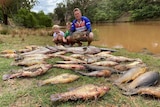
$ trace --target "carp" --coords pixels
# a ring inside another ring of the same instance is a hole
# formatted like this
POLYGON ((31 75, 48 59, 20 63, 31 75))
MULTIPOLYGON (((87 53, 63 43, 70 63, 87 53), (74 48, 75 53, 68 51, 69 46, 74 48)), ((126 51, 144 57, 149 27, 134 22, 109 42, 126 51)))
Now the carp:
POLYGON ((113 57, 114 56, 109 53, 111 52, 105 52, 107 51, 103 52, 104 51, 100 52, 94 55, 96 56, 107 57, 105 58, 109 57, 113 57))
POLYGON ((125 89, 129 90, 140 87, 149 86, 157 84, 160 79, 160 77, 159 72, 155 72, 149 71, 151 72, 147 72, 143 74, 138 77, 127 86, 129 87, 125 88, 125 89))
POLYGON ((51 95, 50 98, 53 103, 56 102, 64 101, 73 100, 86 100, 93 99, 97 99, 101 97, 107 93, 110 89, 108 86, 100 86, 92 84, 86 84, 88 85, 84 85, 74 89, 67 92, 60 93, 54 94, 51 95))
POLYGON ((96 57, 90 57, 84 58, 84 62, 85 61, 89 64, 99 61, 104 61, 106 58, 98 56, 96 57))
POLYGON ((108 66, 108 67, 117 65, 119 63, 112 61, 102 61, 98 62, 92 63, 93 65, 104 66, 108 66))
POLYGON ((11 53, 9 54, 1 54, 0 57, 11 58, 16 58, 18 55, 15 53, 11 53))
POLYGON ((79 61, 56 61, 56 64, 85 64, 85 62, 79 61))
POLYGON ((24 69, 21 69, 16 72, 11 74, 7 74, 3 75, 2 79, 5 80, 16 78, 21 77, 35 77, 41 75, 45 73, 50 69, 52 68, 52 65, 50 64, 40 64, 40 65, 35 67, 34 69, 33 67, 26 69, 28 68, 24 69))
POLYGON ((135 61, 136 59, 129 58, 122 56, 111 56, 113 57, 108 57, 106 60, 117 62, 126 62, 135 61))
POLYGON ((5 51, 1 51, 0 53, 3 54, 12 54, 16 53, 16 50, 3 50, 5 51))
POLYGON ((11 65, 20 66, 30 66, 38 64, 43 64, 47 63, 43 60, 45 59, 39 58, 40 59, 33 58, 29 58, 27 59, 27 58, 21 61, 15 62, 17 61, 12 62, 11 65))
POLYGON ((96 77, 110 77, 111 75, 111 71, 107 70, 101 70, 97 71, 93 71, 88 73, 78 71, 74 71, 82 75, 86 76, 90 76, 93 77, 91 76, 96 77))
POLYGON ((61 58, 66 61, 76 61, 84 63, 85 63, 87 62, 74 58, 73 58, 69 56, 59 55, 56 56, 60 58, 61 58))
POLYGON ((83 65, 77 64, 54 64, 53 67, 66 69, 75 70, 85 70, 85 67, 83 65))
POLYGON ((160 98, 160 87, 144 87, 136 89, 126 92, 124 92, 123 95, 125 95, 129 96, 138 94, 141 95, 149 95, 153 96, 157 98, 160 98))
POLYGON ((89 64, 83 64, 85 67, 87 71, 95 71, 104 70, 108 70, 112 72, 110 73, 118 73, 119 71, 114 69, 110 67, 106 67, 100 66, 89 64))
POLYGON ((78 79, 80 77, 78 76, 73 74, 65 73, 63 74, 62 74, 55 76, 55 77, 44 80, 38 83, 38 86, 41 86, 47 84, 56 84, 65 83, 69 83, 78 79))
POLYGON ((35 54, 46 54, 56 52, 54 51, 53 51, 45 47, 40 47, 42 48, 39 48, 35 50, 28 52, 23 53, 20 55, 24 55, 35 54))
POLYGON ((136 67, 131 69, 127 71, 125 72, 127 73, 125 73, 119 78, 115 81, 115 85, 119 85, 126 82, 126 83, 130 81, 135 79, 136 78, 140 75, 146 72, 147 68, 145 67, 136 67))

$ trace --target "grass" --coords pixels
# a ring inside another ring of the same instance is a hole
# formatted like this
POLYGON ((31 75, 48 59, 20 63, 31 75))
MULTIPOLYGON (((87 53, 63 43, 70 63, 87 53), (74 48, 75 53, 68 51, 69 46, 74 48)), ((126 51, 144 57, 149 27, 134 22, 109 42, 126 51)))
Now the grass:
MULTIPOLYGON (((107 80, 110 78, 102 78, 88 77, 79 75, 80 77, 81 78, 76 81, 68 84, 48 85, 47 85, 40 87, 37 86, 38 81, 46 79, 52 76, 55 76, 62 73, 66 73, 66 72, 75 74, 75 73, 69 70, 60 69, 56 68, 53 68, 50 70, 45 74, 41 76, 39 76, 35 78, 22 78, 12 79, 8 81, 4 81, 0 78, 0 107, 52 107, 56 106, 61 107, 160 107, 159 105, 160 100, 156 99, 152 97, 140 96, 126 96, 122 95, 120 90, 116 87, 112 85, 113 84, 107 80), (111 90, 101 98, 97 100, 91 100, 83 101, 79 100, 77 101, 73 101, 63 102, 55 104, 51 103, 50 99, 50 95, 52 94, 64 92, 72 88, 83 85, 88 83, 101 84, 107 85, 111 87, 111 90)), ((49 45, 53 46, 52 40, 52 36, 42 35, 43 34, 38 34, 38 30, 36 34, 32 33, 36 31, 33 31, 29 30, 30 34, 25 35, 25 34, 20 32, 20 31, 13 36, 12 34, 8 35, 0 35, 0 37, 3 41, 0 45, 0 51, 7 49, 13 49, 17 50, 23 48, 28 45, 39 45, 44 46, 49 45)), ((139 58, 143 60, 146 63, 150 70, 155 70, 159 71, 160 61, 160 59, 156 58, 152 56, 140 53, 132 53, 128 52, 122 49, 117 52, 113 54, 116 55, 120 55, 129 57, 134 58, 139 58)), ((7 73, 11 70, 20 68, 21 67, 12 66, 10 65, 13 60, 14 59, 1 58, 0 56, 0 76, 2 77, 3 74, 7 73)), ((55 61, 60 59, 56 58, 54 59, 50 59, 49 58, 48 63, 54 64, 55 61)))

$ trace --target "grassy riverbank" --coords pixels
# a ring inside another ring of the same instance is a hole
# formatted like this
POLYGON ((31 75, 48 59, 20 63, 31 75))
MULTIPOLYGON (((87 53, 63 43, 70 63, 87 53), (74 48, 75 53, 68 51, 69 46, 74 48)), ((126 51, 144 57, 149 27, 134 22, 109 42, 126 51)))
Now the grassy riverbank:
MULTIPOLYGON (((76 87, 85 84, 92 83, 99 84, 103 84, 108 86, 112 88, 111 89, 106 95, 101 98, 97 100, 79 101, 70 101, 63 103, 59 103, 58 106, 61 107, 159 107, 159 100, 152 97, 144 96, 125 96, 121 94, 121 91, 110 82, 108 80, 112 78, 113 77, 107 78, 99 78, 82 76, 78 75, 81 77, 77 81, 67 84, 49 85, 38 87, 37 84, 40 80, 43 80, 48 78, 52 76, 55 76, 62 73, 66 73, 66 72, 75 74, 75 73, 69 70, 60 69, 56 68, 53 68, 43 75, 35 78, 23 78, 13 79, 6 81, 2 81, 4 80, 0 79, 0 107, 49 107, 56 106, 50 102, 50 95, 53 94, 67 91, 68 89, 76 87)), ((27 33, 18 33, 6 35, 0 35, 0 51, 7 49, 13 49, 17 50, 23 48, 28 45, 39 45, 44 46, 49 45, 53 46, 52 40, 52 36, 48 36, 47 33, 43 33, 43 35, 39 33, 41 31, 35 31, 38 32, 32 34, 33 30, 22 30, 22 31, 27 33)), ((114 53, 114 55, 120 55, 132 58, 138 58, 142 59, 144 63, 146 63, 149 68, 149 70, 154 70, 159 71, 160 61, 160 59, 149 55, 147 55, 140 53, 130 53, 125 50, 122 49, 114 53)), ((1 78, 3 74, 7 73, 11 70, 20 68, 21 67, 12 66, 10 65, 13 60, 14 59, 9 59, 0 57, 0 76, 1 78)), ((53 59, 48 60, 49 63, 54 64, 54 62, 59 59, 57 58, 53 59)))

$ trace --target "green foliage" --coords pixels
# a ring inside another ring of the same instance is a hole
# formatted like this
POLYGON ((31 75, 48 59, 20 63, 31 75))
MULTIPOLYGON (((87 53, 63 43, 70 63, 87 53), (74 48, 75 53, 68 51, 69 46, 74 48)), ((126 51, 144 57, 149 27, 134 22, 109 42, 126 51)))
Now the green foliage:
POLYGON ((19 10, 17 15, 14 17, 14 21, 18 23, 20 25, 30 28, 45 27, 50 27, 52 26, 52 22, 51 18, 47 15, 45 15, 43 11, 41 11, 38 13, 30 12, 29 10, 22 8, 24 9, 21 9, 19 10))

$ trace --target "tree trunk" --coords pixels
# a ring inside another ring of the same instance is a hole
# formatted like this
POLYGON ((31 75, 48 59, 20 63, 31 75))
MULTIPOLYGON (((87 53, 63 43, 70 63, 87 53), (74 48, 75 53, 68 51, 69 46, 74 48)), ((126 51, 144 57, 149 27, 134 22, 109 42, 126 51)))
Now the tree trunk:
POLYGON ((4 13, 3 14, 3 21, 5 25, 8 25, 8 15, 4 13))

